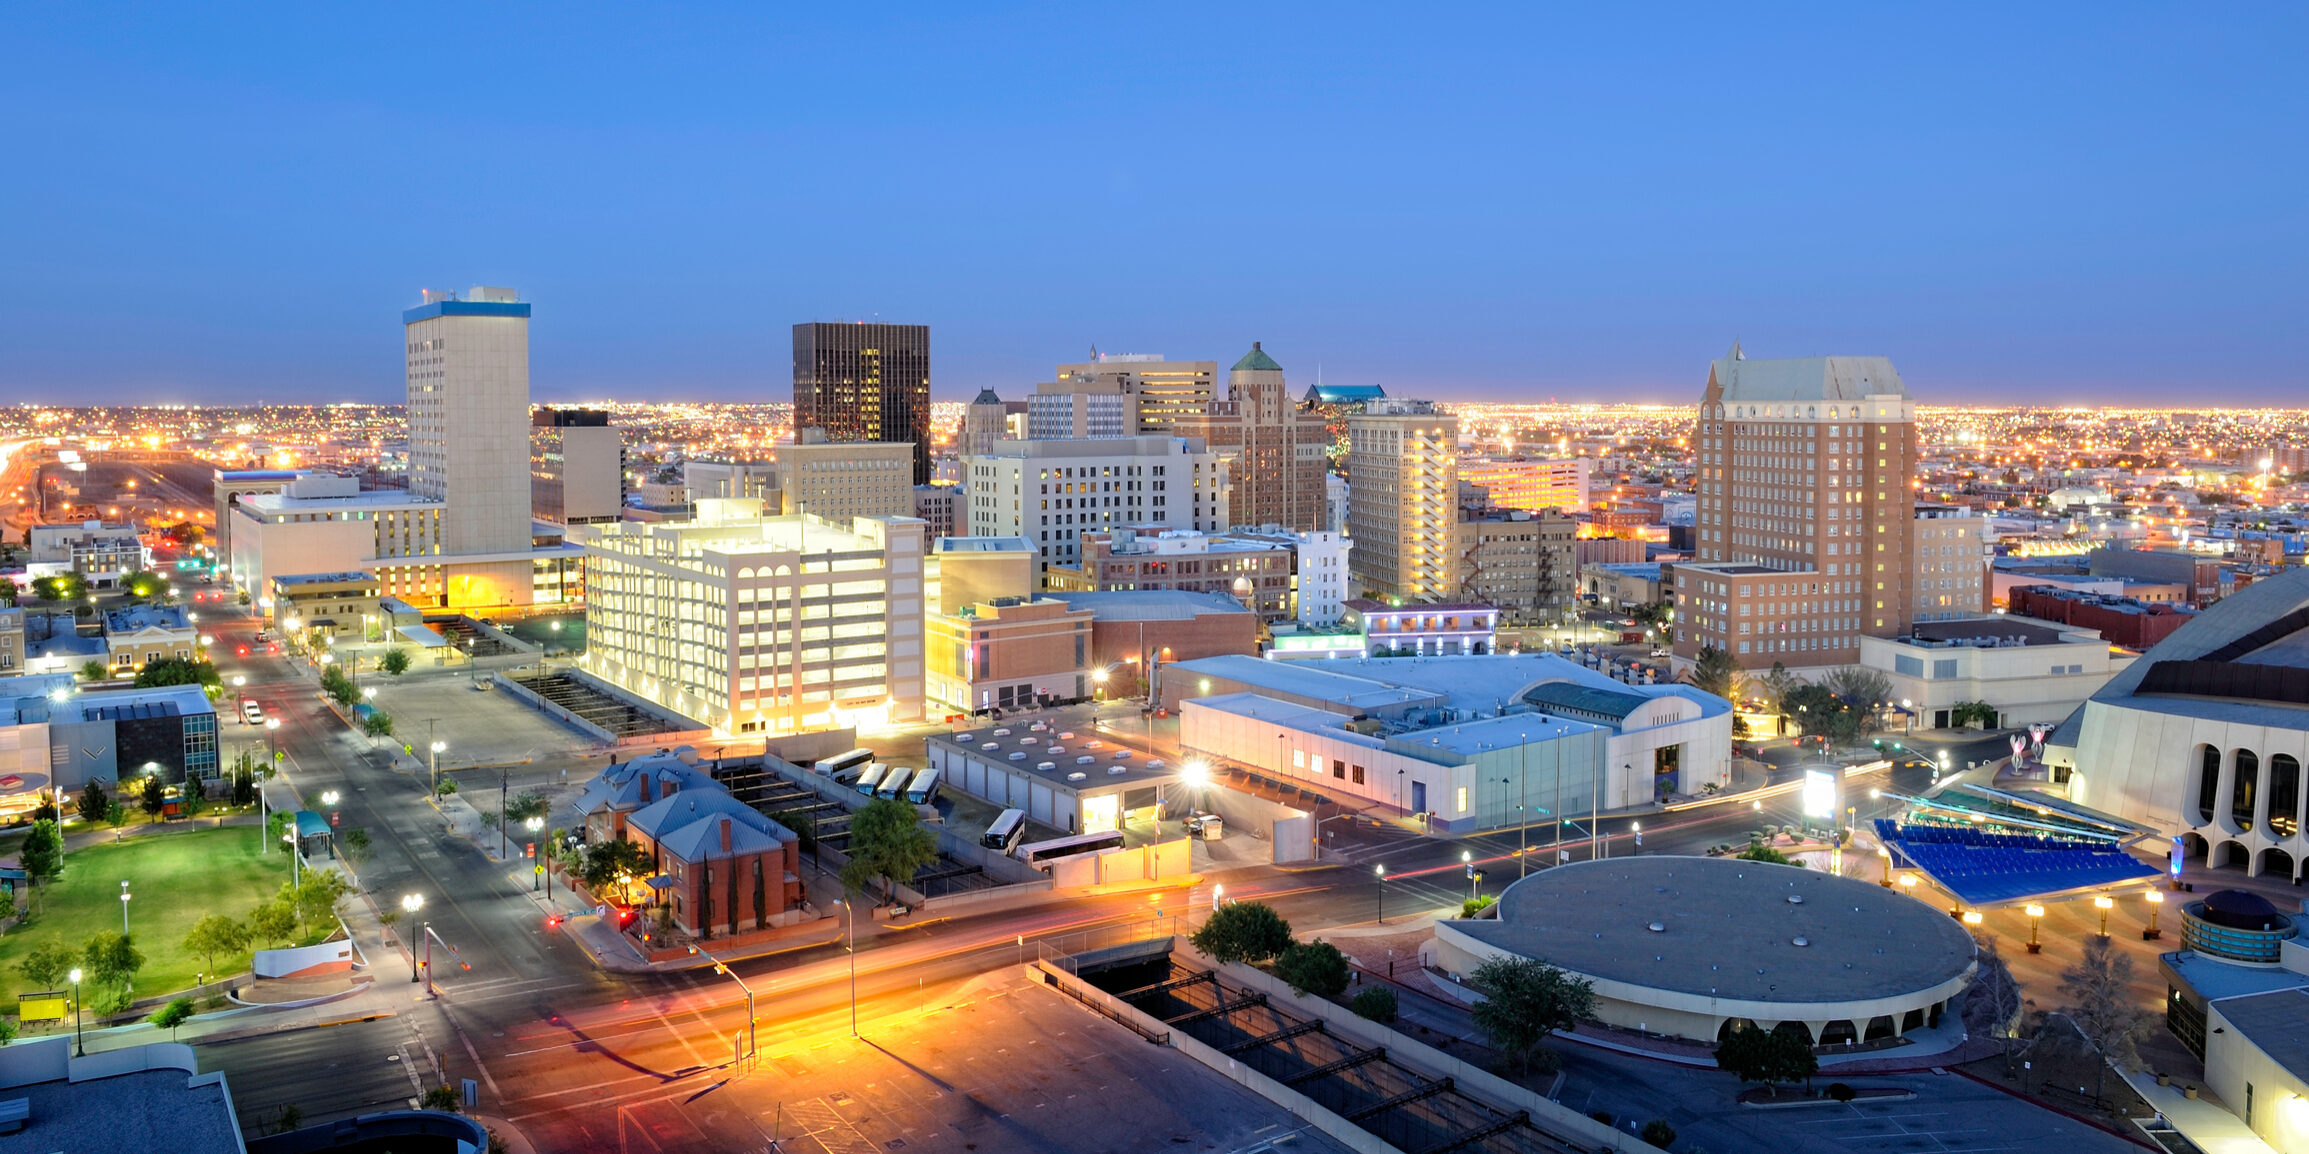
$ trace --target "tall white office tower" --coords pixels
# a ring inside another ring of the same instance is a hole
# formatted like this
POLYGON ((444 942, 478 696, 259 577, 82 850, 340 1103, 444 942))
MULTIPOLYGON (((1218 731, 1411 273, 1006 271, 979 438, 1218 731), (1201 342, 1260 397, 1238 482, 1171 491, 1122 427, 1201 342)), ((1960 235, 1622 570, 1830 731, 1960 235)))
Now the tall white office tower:
POLYGON ((441 560, 451 567, 444 594, 449 605, 529 604, 532 599, 528 330, 531 307, 508 288, 476 287, 461 299, 454 293, 426 290, 421 306, 404 311, 410 439, 409 489, 414 496, 442 501, 441 560))

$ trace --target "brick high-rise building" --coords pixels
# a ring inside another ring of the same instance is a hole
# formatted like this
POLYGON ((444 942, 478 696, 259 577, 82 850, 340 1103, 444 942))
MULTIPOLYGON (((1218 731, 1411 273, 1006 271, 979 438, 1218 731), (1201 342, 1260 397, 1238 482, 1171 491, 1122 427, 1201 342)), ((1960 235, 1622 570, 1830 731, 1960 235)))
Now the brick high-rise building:
POLYGON ((1698 412, 1696 558, 1674 581, 1679 601, 1674 646, 1677 659, 1689 662, 1705 645, 1725 648, 1744 667, 1846 665, 1858 660, 1858 637, 1904 635, 1913 617, 1914 403, 1887 357, 1830 357, 1747 360, 1736 345, 1729 355, 1714 362, 1698 412))
POLYGON ((810 322, 793 327, 794 428, 820 427, 833 442, 910 442, 913 447, 913 485, 932 481, 930 418, 930 342, 928 326, 872 323, 810 322))
POLYGON ((1230 461, 1230 509, 1234 524, 1278 525, 1301 532, 1327 528, 1326 452, 1330 441, 1321 414, 1303 411, 1287 390, 1282 367, 1256 343, 1229 371, 1227 400, 1211 402, 1206 413, 1177 415, 1172 427, 1176 435, 1197 438, 1230 461))

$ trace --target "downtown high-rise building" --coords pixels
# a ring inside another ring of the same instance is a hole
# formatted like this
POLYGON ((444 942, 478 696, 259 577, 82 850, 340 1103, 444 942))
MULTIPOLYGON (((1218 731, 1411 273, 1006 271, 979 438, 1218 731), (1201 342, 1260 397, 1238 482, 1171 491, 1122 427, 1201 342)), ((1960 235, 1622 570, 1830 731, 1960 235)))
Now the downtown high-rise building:
POLYGON ((809 322, 793 327, 794 428, 820 428, 832 442, 908 442, 913 446, 913 484, 928 484, 932 478, 930 419, 930 339, 928 326, 873 323, 809 322))
POLYGON ((1748 360, 1737 347, 1714 363, 1698 410, 1695 442, 1698 486, 1694 562, 1676 566, 1675 654, 1690 661, 1705 647, 1723 648, 1744 668, 1835 666, 1857 662, 1860 637, 1904 635, 1915 613, 1913 557, 1915 429, 1913 401, 1888 358, 1827 357, 1748 360))
POLYGON ((512 288, 478 287, 464 295, 426 289, 420 305, 404 312, 409 452, 408 495, 441 503, 433 564, 450 563, 449 587, 441 591, 449 604, 526 604, 532 600, 532 480, 527 447, 530 441, 528 330, 531 309, 512 288))
POLYGON ((1201 439, 1210 450, 1230 459, 1230 513, 1238 525, 1279 525, 1297 531, 1319 530, 1328 527, 1326 476, 1329 438, 1322 415, 1304 410, 1287 390, 1282 367, 1257 343, 1230 368, 1226 399, 1211 401, 1201 414, 1181 412, 1170 428, 1177 435, 1201 439))
POLYGON ((1374 400, 1347 419, 1349 488, 1348 530, 1353 540, 1350 571, 1359 592, 1385 598, 1440 600, 1459 596, 1461 584, 1458 532, 1456 449, 1460 423, 1458 417, 1438 412, 1431 401, 1389 398, 1374 400))
POLYGON ((1216 361, 1166 361, 1160 354, 1097 354, 1091 362, 1057 365, 1056 381, 1041 383, 1029 400, 1028 438, 1039 439, 1105 438, 1146 435, 1173 435, 1180 420, 1205 415, 1215 399, 1216 361))

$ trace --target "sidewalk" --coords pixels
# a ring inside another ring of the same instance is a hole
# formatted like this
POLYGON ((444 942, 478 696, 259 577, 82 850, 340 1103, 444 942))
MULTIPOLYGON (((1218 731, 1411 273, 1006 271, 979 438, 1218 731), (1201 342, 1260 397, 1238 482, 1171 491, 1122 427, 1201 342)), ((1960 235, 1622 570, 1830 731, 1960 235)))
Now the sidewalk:
POLYGON ((2201 1083, 2190 1083, 2198 1086, 2200 1097, 2193 1099, 2186 1098, 2181 1081, 2168 1086, 2158 1086, 2154 1076, 2144 1071, 2124 1071, 2120 1067, 2119 1072, 2128 1084, 2181 1134, 2207 1154, 2277 1154, 2276 1150, 2257 1135, 2237 1116, 2213 1098, 2201 1083))

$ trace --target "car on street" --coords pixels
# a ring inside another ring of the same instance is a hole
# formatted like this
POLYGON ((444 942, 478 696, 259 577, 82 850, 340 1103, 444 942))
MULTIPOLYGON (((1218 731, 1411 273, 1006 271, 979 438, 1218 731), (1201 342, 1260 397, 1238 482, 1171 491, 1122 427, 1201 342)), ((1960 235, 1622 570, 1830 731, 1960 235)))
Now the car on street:
POLYGON ((261 725, 265 718, 263 709, 256 701, 244 699, 241 704, 241 712, 246 723, 252 725, 261 725))

